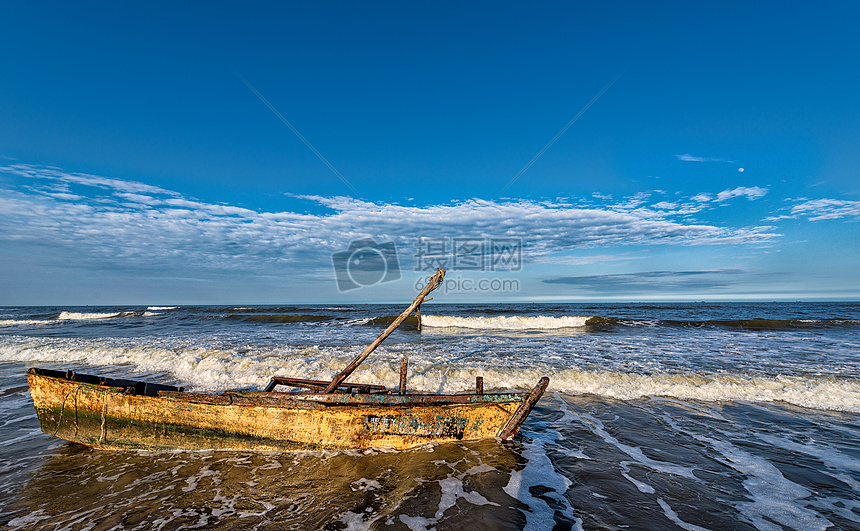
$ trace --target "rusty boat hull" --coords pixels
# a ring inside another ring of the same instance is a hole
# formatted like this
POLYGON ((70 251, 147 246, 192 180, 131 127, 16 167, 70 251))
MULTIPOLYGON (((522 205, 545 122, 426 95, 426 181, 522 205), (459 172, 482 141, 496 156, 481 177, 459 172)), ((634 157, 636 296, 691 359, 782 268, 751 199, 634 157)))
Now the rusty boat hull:
POLYGON ((28 380, 33 401, 42 429, 47 434, 92 447, 107 449, 175 450, 228 449, 253 450, 315 450, 384 447, 403 449, 431 442, 446 442, 494 437, 511 438, 547 386, 548 380, 543 377, 531 392, 445 395, 397 394, 356 385, 347 392, 330 393, 312 392, 237 391, 214 394, 185 392, 177 387, 32 368, 28 372, 28 380))

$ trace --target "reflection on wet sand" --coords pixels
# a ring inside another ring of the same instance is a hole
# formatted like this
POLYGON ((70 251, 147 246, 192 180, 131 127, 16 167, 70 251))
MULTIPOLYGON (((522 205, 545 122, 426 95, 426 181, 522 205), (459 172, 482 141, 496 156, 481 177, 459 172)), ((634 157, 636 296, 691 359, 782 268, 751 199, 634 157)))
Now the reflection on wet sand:
POLYGON ((380 451, 319 453, 183 452, 159 453, 100 451, 69 443, 40 467, 18 497, 9 526, 16 530, 49 523, 51 528, 87 528, 162 529, 217 527, 223 529, 356 529, 371 528, 522 529, 524 505, 504 492, 513 471, 522 465, 514 443, 501 444, 494 439, 472 443, 434 445, 401 452, 380 451))

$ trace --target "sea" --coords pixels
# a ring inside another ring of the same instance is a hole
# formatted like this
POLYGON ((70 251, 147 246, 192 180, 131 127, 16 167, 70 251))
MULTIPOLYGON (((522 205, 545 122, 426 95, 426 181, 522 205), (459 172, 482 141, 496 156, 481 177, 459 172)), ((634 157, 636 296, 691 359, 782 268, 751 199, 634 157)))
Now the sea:
POLYGON ((384 448, 315 452, 184 451, 162 452, 95 450, 42 433, 27 388, 26 369, 39 367, 158 382, 206 392, 264 388, 272 375, 327 380, 341 370, 397 317, 406 305, 35 307, 0 308, 0 527, 5 529, 104 530, 248 529, 253 530, 709 530, 860 529, 860 302, 768 303, 439 304, 423 304, 421 323, 411 317, 362 364, 349 380, 397 388, 401 357, 409 360, 408 391, 429 393, 474 392, 476 376, 483 376, 485 391, 529 390, 545 375, 551 384, 515 439, 429 444, 402 451, 384 448))

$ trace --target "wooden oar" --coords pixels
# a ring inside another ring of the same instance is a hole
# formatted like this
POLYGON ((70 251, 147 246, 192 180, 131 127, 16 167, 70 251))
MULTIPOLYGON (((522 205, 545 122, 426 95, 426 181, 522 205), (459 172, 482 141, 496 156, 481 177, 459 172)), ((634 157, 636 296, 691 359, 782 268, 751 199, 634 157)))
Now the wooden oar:
POLYGON ((435 274, 429 278, 428 282, 408 308, 379 336, 341 372, 335 376, 323 393, 333 393, 340 385, 369 355, 374 350, 424 301, 424 298, 441 284, 445 274, 445 268, 439 268, 435 274))

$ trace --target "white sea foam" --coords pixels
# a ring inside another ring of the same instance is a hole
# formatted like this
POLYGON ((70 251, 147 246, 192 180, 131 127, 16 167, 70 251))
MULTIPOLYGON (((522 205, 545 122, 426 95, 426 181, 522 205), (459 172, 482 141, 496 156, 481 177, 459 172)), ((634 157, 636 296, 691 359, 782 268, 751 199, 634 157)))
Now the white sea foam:
POLYGON ((815 409, 860 412, 860 381, 855 379, 807 376, 783 376, 769 377, 738 374, 639 374, 608 371, 590 372, 572 369, 559 371, 551 376, 551 386, 568 393, 588 393, 626 400, 654 396, 663 396, 687 400, 718 401, 784 402, 815 409))
POLYGON ((20 320, 10 319, 8 320, 0 320, 0 326, 37 326, 42 325, 53 324, 57 322, 56 320, 36 320, 22 319, 20 320))
MULTIPOLYGON (((821 462, 824 467, 822 472, 844 483, 856 492, 860 494, 860 481, 855 480, 850 474, 860 472, 860 459, 855 458, 835 448, 814 440, 810 440, 802 443, 783 437, 766 433, 758 433, 757 438, 772 446, 785 449, 798 456, 806 455, 821 462)), ((860 516, 855 515, 854 521, 860 522, 860 516)))
POLYGON ((498 503, 490 501, 477 490, 466 490, 463 479, 467 476, 487 470, 493 470, 495 468, 482 464, 472 467, 464 473, 458 472, 452 463, 437 460, 436 465, 450 467, 453 471, 447 478, 439 480, 438 484, 441 490, 441 494, 436 512, 432 518, 421 516, 411 516, 404 514, 400 514, 398 519, 412 531, 426 531, 437 528, 436 526, 445 519, 445 514, 450 508, 460 504, 459 499, 474 506, 482 506, 486 505, 499 506, 498 503))
POLYGON ((743 484, 753 502, 737 502, 737 509, 759 529, 774 530, 785 529, 781 525, 797 529, 814 530, 823 530, 834 525, 808 506, 809 490, 785 477, 778 468, 765 458, 750 453, 728 441, 699 436, 698 439, 709 444, 724 456, 726 464, 746 476, 743 484))
POLYGON ((642 493, 654 493, 655 489, 651 485, 645 484, 631 477, 628 473, 630 464, 636 464, 664 474, 672 474, 696 481, 693 468, 687 467, 664 461, 656 460, 646 456, 641 447, 628 445, 621 442, 607 431, 602 421, 588 414, 577 415, 565 410, 565 415, 578 419, 580 423, 609 444, 631 457, 634 461, 624 461, 620 463, 624 471, 623 476, 634 484, 642 493))
POLYGON ((507 316, 473 317, 445 316, 421 315, 421 326, 436 327, 507 330, 534 330, 568 328, 580 328, 585 326, 590 316, 507 316))
POLYGON ((150 306, 146 309, 152 311, 158 311, 173 310, 179 308, 176 306, 150 306))
POLYGON ((657 502, 664 511, 664 515, 677 525, 679 527, 688 531, 709 531, 708 529, 681 520, 676 512, 661 498, 657 498, 657 502))
POLYGON ((383 487, 382 484, 375 480, 364 478, 359 479, 359 480, 352 482, 351 487, 352 491, 367 491, 380 489, 383 487))
POLYGON ((555 516, 556 510, 571 523, 571 529, 583 530, 581 519, 577 518, 567 496, 567 491, 573 483, 569 478, 558 472, 547 454, 545 446, 553 443, 561 437, 557 430, 547 430, 526 443, 523 456, 527 458, 526 466, 521 470, 512 471, 508 484, 502 489, 510 496, 517 499, 529 507, 525 514, 526 520, 525 531, 534 531, 552 529, 555 525, 555 516), (543 487, 539 496, 534 495, 534 487, 543 487))
POLYGON ((103 313, 92 313, 72 312, 62 311, 57 318, 59 320, 96 320, 114 318, 123 315, 123 312, 103 313))
MULTIPOLYGON (((586 370, 548 366, 540 360, 526 360, 517 364, 458 359, 456 363, 439 362, 439 352, 424 348, 406 349, 401 345, 392 349, 383 346, 374 353, 375 362, 361 365, 349 379, 356 382, 377 383, 392 388, 398 385, 400 356, 407 355, 410 361, 407 388, 416 392, 460 392, 473 389, 476 376, 483 376, 486 390, 522 390, 532 388, 541 376, 550 376, 550 390, 568 394, 591 394, 625 400, 658 396, 684 400, 709 401, 783 402, 814 409, 860 412, 860 379, 817 376, 754 376, 736 373, 706 374, 702 373, 646 374, 613 370, 586 370)), ((272 375, 328 380, 361 352, 359 347, 282 347, 262 349, 211 347, 177 339, 145 343, 135 340, 6 337, 0 344, 0 361, 15 361, 29 364, 83 362, 94 367, 123 365, 134 366, 138 371, 170 374, 188 388, 213 391, 241 387, 264 387, 272 375)))
POLYGON ((33 529, 36 524, 41 521, 49 519, 53 516, 49 514, 43 509, 39 509, 29 514, 15 518, 6 522, 13 529, 33 529))

